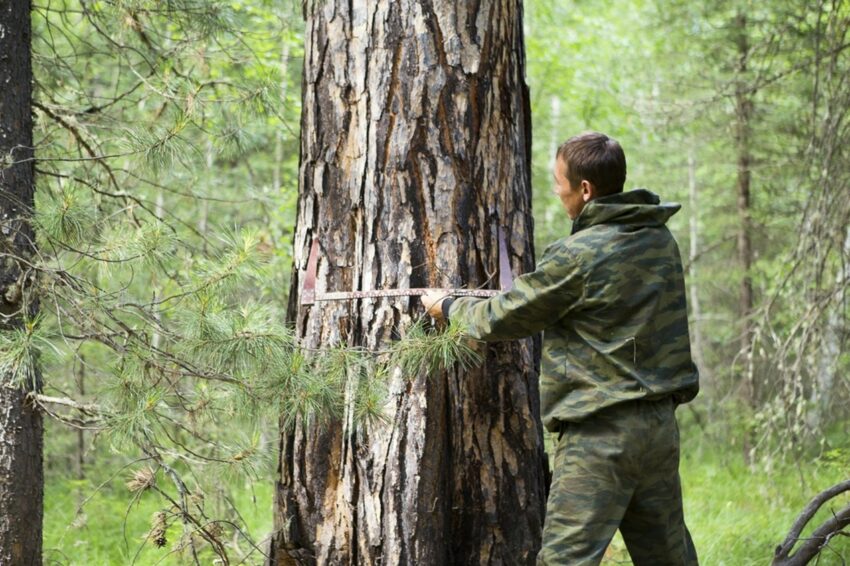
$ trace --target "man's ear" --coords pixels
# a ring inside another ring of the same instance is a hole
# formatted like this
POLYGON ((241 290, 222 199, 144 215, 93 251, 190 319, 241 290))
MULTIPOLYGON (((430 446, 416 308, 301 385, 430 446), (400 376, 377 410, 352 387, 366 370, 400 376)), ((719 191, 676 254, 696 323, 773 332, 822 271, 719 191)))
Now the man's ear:
POLYGON ((596 195, 596 187, 592 183, 585 179, 581 181, 580 186, 581 194, 583 202, 588 202, 593 199, 596 195))

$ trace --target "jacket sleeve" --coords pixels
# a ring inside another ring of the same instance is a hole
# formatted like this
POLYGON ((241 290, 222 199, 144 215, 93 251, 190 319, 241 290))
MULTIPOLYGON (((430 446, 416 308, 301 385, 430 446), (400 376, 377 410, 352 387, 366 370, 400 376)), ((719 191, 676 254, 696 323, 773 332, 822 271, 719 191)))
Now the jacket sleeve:
POLYGON ((451 319, 463 325, 467 334, 472 338, 488 341, 508 340, 526 337, 540 332, 565 316, 584 296, 584 279, 577 258, 559 241, 548 248, 535 271, 522 275, 514 280, 512 289, 494 297, 485 299, 469 297, 454 298, 448 309, 451 319))

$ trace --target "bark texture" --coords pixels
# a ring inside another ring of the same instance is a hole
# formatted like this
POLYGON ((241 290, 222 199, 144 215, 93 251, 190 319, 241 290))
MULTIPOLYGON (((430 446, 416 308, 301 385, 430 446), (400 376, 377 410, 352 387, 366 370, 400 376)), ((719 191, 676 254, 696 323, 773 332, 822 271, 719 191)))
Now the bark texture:
MULTIPOLYGON (((300 190, 289 314, 308 347, 346 343, 375 348, 403 331, 421 310, 417 299, 403 297, 298 305, 298 297, 313 237, 321 243, 316 292, 410 287, 498 287, 498 228, 505 229, 513 273, 518 275, 533 268, 532 223, 530 212, 530 126, 520 0, 401 0, 396 2, 325 0, 305 3, 306 47, 304 66, 300 190)), ((483 347, 486 364, 466 374, 456 370, 439 376, 393 376, 387 408, 388 425, 357 427, 350 415, 324 429, 299 424, 293 432, 283 432, 271 564, 532 564, 539 548, 545 503, 544 462, 537 389, 537 341, 528 340, 483 347)))
MULTIPOLYGON (((31 105, 32 88, 30 4, 29 0, 10 0, 0 5, 0 133, 0 333, 22 325, 25 312, 33 316, 38 305, 29 297, 32 273, 21 259, 31 259, 34 252, 33 234, 29 221, 33 205, 34 177, 31 105)), ((0 375, 0 564, 28 565, 41 563, 43 485, 42 440, 43 427, 41 415, 27 400, 28 391, 38 387, 39 375, 28 376, 22 386, 10 384, 10 375, 0 375)))

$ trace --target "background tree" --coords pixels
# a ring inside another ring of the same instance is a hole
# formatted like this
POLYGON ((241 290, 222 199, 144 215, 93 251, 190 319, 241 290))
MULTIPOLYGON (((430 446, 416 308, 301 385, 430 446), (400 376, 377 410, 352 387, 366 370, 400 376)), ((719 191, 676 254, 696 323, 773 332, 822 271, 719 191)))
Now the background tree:
MULTIPOLYGON (((441 287, 495 287, 499 274, 498 231, 505 229, 511 268, 517 275, 532 268, 529 168, 530 139, 528 97, 525 83, 521 2, 515 1, 443 3, 436 2, 368 3, 329 1, 305 3, 306 26, 300 187, 289 317, 307 348, 336 345, 381 349, 397 334, 405 334, 419 307, 415 299, 395 298, 298 305, 299 292, 312 242, 320 243, 317 290, 441 287)), ((524 341, 483 347, 484 367, 474 370, 456 367, 434 376, 417 368, 394 368, 386 377, 386 422, 362 427, 354 420, 364 388, 382 377, 349 370, 344 375, 348 395, 341 419, 327 427, 301 420, 294 429, 283 428, 272 562, 420 564, 465 563, 533 563, 540 543, 544 500, 544 464, 537 395, 535 341, 524 341)))
MULTIPOLYGON (((29 0, 13 0, 0 7, 0 81, 4 88, 0 89, 0 333, 14 333, 22 343, 31 340, 38 309, 38 298, 35 292, 35 241, 32 225, 34 199, 33 122, 31 113, 32 83, 30 7, 29 0)), ((15 359, 5 340, 0 340, 0 510, 0 564, 41 564, 43 484, 43 424, 41 414, 27 395, 41 389, 41 379, 36 355, 15 359)))

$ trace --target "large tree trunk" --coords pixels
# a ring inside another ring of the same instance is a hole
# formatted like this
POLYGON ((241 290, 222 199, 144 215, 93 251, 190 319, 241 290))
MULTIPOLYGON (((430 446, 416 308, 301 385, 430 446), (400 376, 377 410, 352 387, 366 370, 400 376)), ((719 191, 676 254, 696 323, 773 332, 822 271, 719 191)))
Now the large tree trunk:
MULTIPOLYGON (((393 2, 325 0, 305 4, 306 44, 304 71, 300 187, 290 314, 305 345, 312 347, 346 343, 376 348, 407 327, 419 311, 418 299, 372 299, 297 305, 312 238, 321 243, 317 291, 425 287, 498 286, 498 228, 505 228, 512 269, 517 275, 533 267, 532 224, 530 213, 530 128, 520 0, 464 1, 426 0, 393 2)), ((293 432, 283 432, 271 563, 368 564, 531 564, 539 548, 544 510, 544 461, 537 389, 537 341, 529 340, 486 346, 484 367, 469 372, 453 371, 437 376, 393 376, 387 409, 389 424, 362 428, 349 417, 324 428, 299 424, 293 432)))
MULTIPOLYGON (((33 233, 29 221, 33 205, 34 177, 31 104, 32 90, 30 0, 9 0, 0 6, 0 129, 0 316, 0 332, 6 332, 22 325, 25 315, 34 316, 37 305, 29 296, 32 273, 19 258, 32 260, 34 249, 33 233)), ((42 442, 43 425, 41 415, 27 400, 27 391, 38 387, 39 375, 29 375, 22 385, 10 384, 11 375, 0 375, 0 564, 19 565, 41 564, 42 515, 43 493, 42 442)))

